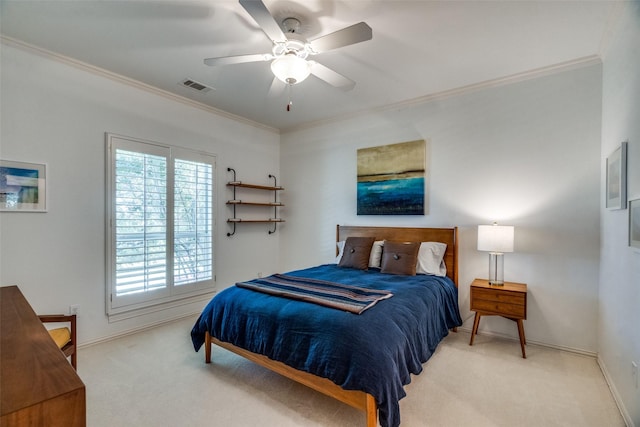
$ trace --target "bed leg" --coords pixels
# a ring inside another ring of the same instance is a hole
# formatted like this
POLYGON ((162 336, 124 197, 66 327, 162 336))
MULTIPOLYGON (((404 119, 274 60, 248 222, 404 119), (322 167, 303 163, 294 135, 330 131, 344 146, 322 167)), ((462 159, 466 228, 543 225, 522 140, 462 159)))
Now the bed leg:
POLYGON ((207 333, 206 331, 205 338, 205 363, 211 363, 211 351, 212 343, 211 336, 208 331, 207 333))
POLYGON ((370 394, 366 394, 366 427, 378 427, 377 412, 377 406, 374 397, 370 394))

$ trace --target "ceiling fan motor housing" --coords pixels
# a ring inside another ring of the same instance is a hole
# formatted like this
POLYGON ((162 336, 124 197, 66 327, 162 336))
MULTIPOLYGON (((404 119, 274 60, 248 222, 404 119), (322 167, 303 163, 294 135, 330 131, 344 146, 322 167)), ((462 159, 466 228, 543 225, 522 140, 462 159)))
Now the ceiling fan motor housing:
POLYGON ((302 59, 306 59, 312 52, 309 46, 305 41, 292 38, 284 42, 280 43, 275 43, 272 50, 273 54, 276 58, 288 54, 293 54, 298 57, 302 59))

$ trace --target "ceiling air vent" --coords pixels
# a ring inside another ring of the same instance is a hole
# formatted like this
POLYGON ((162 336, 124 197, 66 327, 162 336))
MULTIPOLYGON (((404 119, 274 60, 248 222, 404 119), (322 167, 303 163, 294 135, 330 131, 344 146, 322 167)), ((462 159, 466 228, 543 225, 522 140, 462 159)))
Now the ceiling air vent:
POLYGON ((186 79, 181 82, 181 85, 187 87, 200 93, 205 93, 210 91, 214 88, 212 88, 203 84, 192 79, 186 79))

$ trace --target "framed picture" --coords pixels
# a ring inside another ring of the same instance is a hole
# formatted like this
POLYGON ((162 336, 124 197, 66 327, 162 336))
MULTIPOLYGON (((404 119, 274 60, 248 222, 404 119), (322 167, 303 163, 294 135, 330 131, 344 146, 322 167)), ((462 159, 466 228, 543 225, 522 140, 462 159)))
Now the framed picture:
POLYGON ((629 246, 637 248, 640 248, 640 199, 636 199, 629 202, 629 246))
POLYGON ((626 180, 627 150, 627 142, 622 142, 620 146, 607 158, 606 177, 606 208, 611 209, 626 209, 627 202, 626 191, 626 180))
POLYGON ((43 164, 38 164, 4 160, 0 160, 0 211, 31 212, 46 212, 47 207, 46 198, 46 166, 43 164))
POLYGON ((357 150, 357 215, 425 215, 426 183, 426 140, 411 141, 361 149, 357 150))

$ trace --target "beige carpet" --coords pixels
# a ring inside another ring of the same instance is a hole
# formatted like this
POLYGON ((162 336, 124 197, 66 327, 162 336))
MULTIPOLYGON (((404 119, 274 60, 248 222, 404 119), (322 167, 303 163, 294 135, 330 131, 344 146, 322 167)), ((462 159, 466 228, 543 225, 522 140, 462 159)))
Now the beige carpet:
MULTIPOLYGON (((189 334, 196 317, 179 321, 106 343, 79 349, 79 373, 87 387, 87 419, 89 427, 110 426, 222 426, 227 427, 250 426, 364 426, 364 415, 358 411, 262 368, 214 345, 212 365, 205 365, 203 350, 194 353, 189 334)), ((625 426, 595 359, 534 345, 527 346, 527 359, 522 359, 518 342, 479 335, 472 348, 468 345, 469 333, 459 332, 450 334, 441 344, 435 354, 424 366, 424 371, 405 387, 408 396, 400 401, 403 427, 420 426, 578 426, 582 427, 625 426)))

